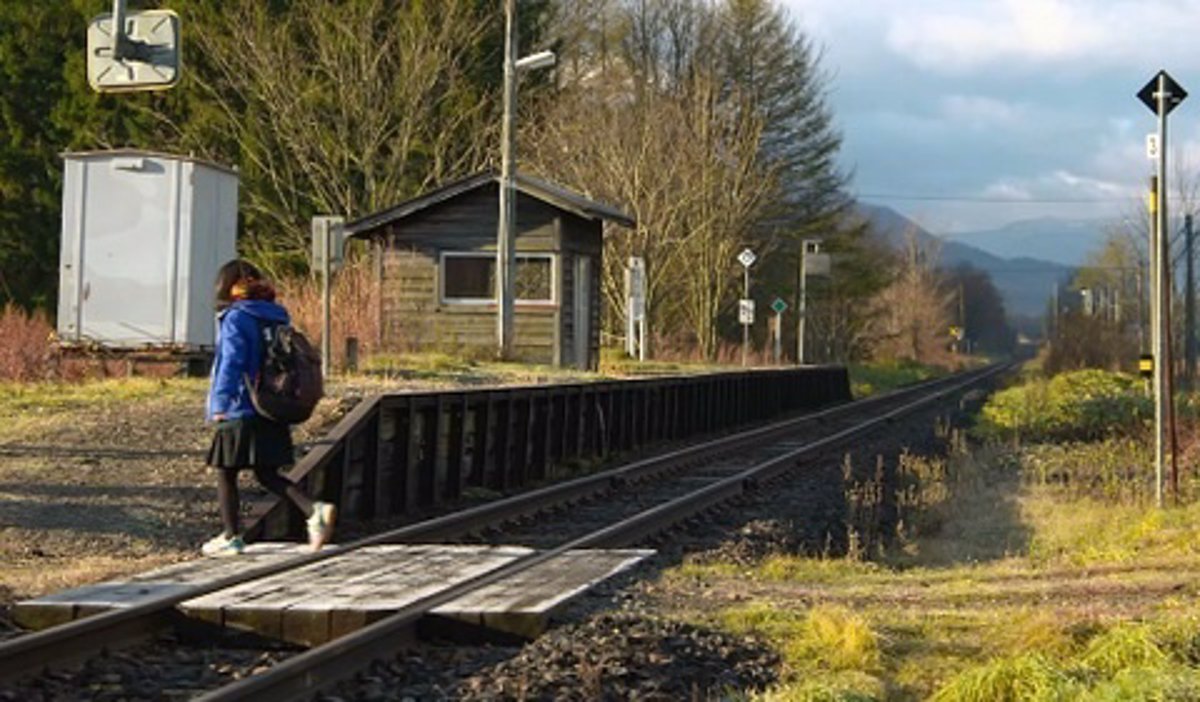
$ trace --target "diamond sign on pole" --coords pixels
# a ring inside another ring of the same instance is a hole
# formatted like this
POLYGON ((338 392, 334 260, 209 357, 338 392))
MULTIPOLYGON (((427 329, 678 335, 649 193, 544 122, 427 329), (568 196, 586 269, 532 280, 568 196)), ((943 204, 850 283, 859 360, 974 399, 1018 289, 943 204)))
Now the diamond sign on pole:
POLYGON ((788 306, 786 302, 782 299, 777 297, 772 303, 771 306, 772 310, 777 314, 781 314, 787 310, 788 306))
POLYGON ((753 251, 748 248, 742 251, 738 256, 738 260, 744 267, 749 268, 754 264, 757 258, 753 251))
POLYGON ((1158 89, 1160 75, 1163 79, 1163 85, 1166 96, 1164 103, 1164 115, 1168 114, 1189 95, 1165 70, 1160 70, 1136 95, 1140 101, 1148 107, 1152 113, 1158 114, 1158 102, 1156 93, 1158 89))

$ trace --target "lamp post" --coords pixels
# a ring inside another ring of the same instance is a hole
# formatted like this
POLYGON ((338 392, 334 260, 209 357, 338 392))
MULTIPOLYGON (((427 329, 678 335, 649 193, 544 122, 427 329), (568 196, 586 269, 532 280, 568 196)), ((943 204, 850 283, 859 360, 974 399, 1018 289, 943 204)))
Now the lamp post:
POLYGON ((516 0, 504 0, 506 27, 501 157, 501 177, 499 199, 499 222, 497 240, 496 284, 498 301, 497 330, 498 349, 501 358, 510 359, 512 355, 514 324, 514 298, 516 197, 515 180, 516 159, 515 152, 515 118, 518 71, 553 66, 556 60, 552 52, 544 51, 520 59, 516 59, 517 49, 516 0))

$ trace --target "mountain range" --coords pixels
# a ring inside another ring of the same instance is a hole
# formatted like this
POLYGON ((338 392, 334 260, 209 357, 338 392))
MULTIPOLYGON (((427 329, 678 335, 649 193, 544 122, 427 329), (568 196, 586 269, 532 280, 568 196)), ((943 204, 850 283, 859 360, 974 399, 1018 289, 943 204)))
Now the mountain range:
POLYGON ((1027 257, 1070 266, 1083 265, 1087 255, 1100 249, 1112 224, 1111 220, 1095 219, 1076 220, 1051 217, 1015 221, 997 229, 937 234, 940 238, 970 246, 1002 258, 1027 257))
POLYGON ((871 224, 876 234, 894 246, 901 245, 907 232, 913 231, 924 246, 937 246, 940 250, 940 265, 948 269, 965 263, 988 273, 1004 301, 1007 312, 1013 318, 1035 318, 1043 315, 1054 286, 1069 279, 1074 267, 1063 261, 1070 260, 1076 265, 1084 258, 1068 259, 1056 254, 1057 261, 1028 256, 1025 249, 996 242, 1008 242, 1008 235, 1015 231, 1027 231, 1013 225, 1000 229, 996 237, 987 237, 985 232, 961 235, 962 239, 936 236, 890 208, 860 202, 857 206, 860 215, 871 224), (1022 254, 1009 256, 997 255, 965 241, 985 242, 992 250, 1015 250, 1022 254))

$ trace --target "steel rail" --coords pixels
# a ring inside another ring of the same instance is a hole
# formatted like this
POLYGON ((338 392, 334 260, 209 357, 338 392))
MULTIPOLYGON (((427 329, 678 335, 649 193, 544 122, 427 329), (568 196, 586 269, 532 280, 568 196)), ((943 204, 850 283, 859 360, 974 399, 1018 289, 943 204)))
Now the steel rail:
POLYGON ((285 702, 316 693, 366 667, 372 661, 391 654, 410 641, 409 632, 419 619, 438 607, 480 588, 526 570, 575 549, 624 546, 671 527, 679 522, 758 486, 768 477, 777 474, 806 454, 818 452, 910 413, 1006 370, 1010 366, 995 366, 958 383, 849 428, 815 441, 686 495, 648 509, 634 516, 547 550, 523 557, 493 571, 474 577, 403 607, 391 615, 362 629, 283 661, 265 672, 216 689, 196 698, 200 702, 285 702))
POLYGON ((244 583, 305 566, 373 545, 452 538, 564 503, 599 494, 620 483, 641 480, 676 469, 678 464, 717 452, 729 451, 810 422, 821 422, 840 414, 850 414, 875 405, 923 392, 962 376, 949 376, 909 386, 881 395, 852 402, 664 453, 601 472, 493 501, 470 509, 430 519, 313 553, 259 566, 180 593, 165 595, 131 607, 112 610, 0 643, 0 681, 14 679, 75 660, 103 648, 117 648, 135 643, 169 627, 177 618, 174 608, 182 602, 244 583))

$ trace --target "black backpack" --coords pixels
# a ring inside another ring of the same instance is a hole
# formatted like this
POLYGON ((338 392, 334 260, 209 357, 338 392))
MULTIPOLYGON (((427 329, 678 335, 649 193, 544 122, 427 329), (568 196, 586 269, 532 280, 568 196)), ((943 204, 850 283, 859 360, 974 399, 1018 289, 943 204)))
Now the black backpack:
POLYGON ((302 423, 310 417, 323 394, 323 381, 320 354, 300 331, 288 324, 262 325, 263 343, 262 364, 256 379, 246 379, 251 401, 259 415, 281 423, 292 424, 302 423))

